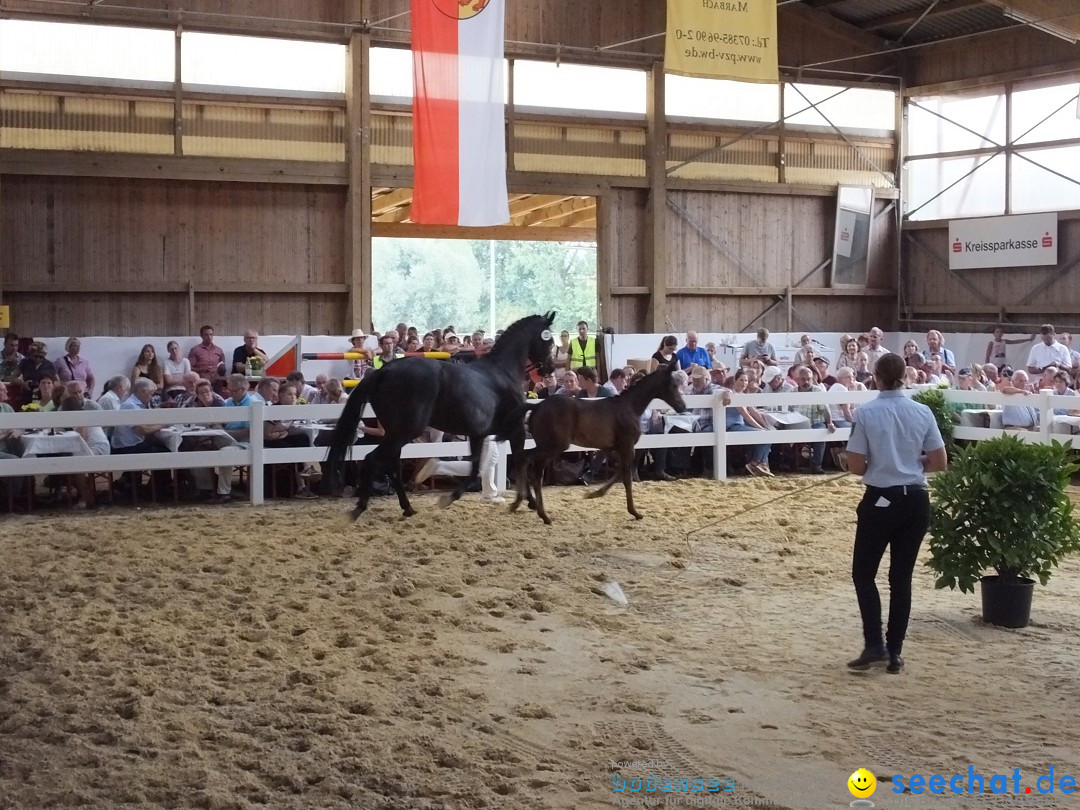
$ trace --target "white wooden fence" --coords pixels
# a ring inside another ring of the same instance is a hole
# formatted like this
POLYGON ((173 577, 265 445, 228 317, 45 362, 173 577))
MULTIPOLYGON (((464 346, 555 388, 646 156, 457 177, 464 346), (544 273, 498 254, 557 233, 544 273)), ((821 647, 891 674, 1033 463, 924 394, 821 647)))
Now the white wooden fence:
MULTIPOLYGON (((267 448, 260 427, 264 422, 332 420, 340 416, 342 405, 267 406, 257 401, 246 407, 193 408, 0 414, 0 430, 66 429, 84 426, 114 427, 119 425, 247 422, 255 427, 248 443, 212 450, 97 456, 32 457, 0 461, 0 477, 54 474, 200 468, 230 466, 248 467, 251 504, 262 504, 264 497, 263 477, 265 464, 308 463, 325 461, 326 447, 267 448)), ((708 432, 642 435, 637 448, 713 447, 716 459, 724 460, 729 446, 815 442, 844 442, 850 437, 850 429, 792 429, 738 432, 726 432, 724 407, 720 394, 684 397, 689 409, 711 409, 715 430, 708 432)), ((810 404, 829 405, 866 403, 876 397, 878 392, 860 392, 765 394, 732 395, 732 405, 774 408, 810 404)), ((948 401, 994 406, 1027 405, 1046 415, 1054 408, 1080 407, 1080 398, 1039 393, 1026 396, 947 390, 945 396, 948 401)), ((956 426, 956 439, 980 440, 1010 433, 1029 443, 1048 443, 1055 438, 1080 450, 1080 435, 1066 435, 1053 432, 1052 419, 1040 418, 1038 430, 1006 430, 956 426)), ((415 442, 404 447, 402 458, 469 456, 469 442, 436 442, 415 442)), ((508 443, 501 444, 496 480, 505 486, 508 443)), ((353 445, 347 457, 355 461, 367 455, 375 445, 353 445)), ((726 480, 726 463, 713 463, 714 479, 726 480)), ((656 400, 652 405, 666 409, 666 404, 656 400)), ((574 445, 568 451, 590 449, 574 445)))

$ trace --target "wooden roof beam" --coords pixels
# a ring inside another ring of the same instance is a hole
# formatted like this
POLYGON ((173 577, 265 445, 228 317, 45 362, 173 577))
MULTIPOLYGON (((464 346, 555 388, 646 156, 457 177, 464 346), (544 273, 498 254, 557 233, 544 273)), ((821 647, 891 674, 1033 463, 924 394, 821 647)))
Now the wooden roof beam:
POLYGON ((569 214, 590 210, 595 211, 596 205, 596 199, 591 197, 580 197, 567 202, 546 208, 525 218, 524 226, 528 227, 540 225, 562 218, 569 214))
POLYGON ((414 191, 410 188, 389 189, 387 193, 377 196, 373 195, 373 200, 372 204, 373 214, 376 218, 384 214, 389 213, 402 206, 408 206, 411 202, 414 191))
POLYGON ((510 213, 511 219, 515 219, 552 205, 575 199, 573 196, 565 196, 538 194, 524 195, 523 198, 510 204, 510 213))

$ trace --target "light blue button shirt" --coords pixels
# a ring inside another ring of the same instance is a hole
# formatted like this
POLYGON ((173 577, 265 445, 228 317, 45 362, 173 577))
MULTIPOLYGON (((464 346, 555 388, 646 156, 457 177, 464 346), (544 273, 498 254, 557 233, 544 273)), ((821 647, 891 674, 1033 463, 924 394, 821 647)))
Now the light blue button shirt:
POLYGON ((898 391, 882 391, 874 401, 860 405, 855 414, 856 421, 846 450, 867 457, 867 470, 862 479, 866 485, 880 488, 899 486, 926 486, 926 477, 919 459, 923 453, 943 448, 944 444, 932 412, 927 406, 911 400, 898 391))

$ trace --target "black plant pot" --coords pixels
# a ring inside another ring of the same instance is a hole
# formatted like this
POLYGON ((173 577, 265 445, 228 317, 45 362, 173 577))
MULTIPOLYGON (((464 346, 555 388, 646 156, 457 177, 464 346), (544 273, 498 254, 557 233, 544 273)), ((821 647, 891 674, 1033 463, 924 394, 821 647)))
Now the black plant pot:
POLYGON ((1035 581, 1027 578, 1020 578, 1009 581, 1002 581, 998 575, 984 576, 981 580, 982 614, 983 620, 988 623, 1009 628, 1022 628, 1028 625, 1035 581))

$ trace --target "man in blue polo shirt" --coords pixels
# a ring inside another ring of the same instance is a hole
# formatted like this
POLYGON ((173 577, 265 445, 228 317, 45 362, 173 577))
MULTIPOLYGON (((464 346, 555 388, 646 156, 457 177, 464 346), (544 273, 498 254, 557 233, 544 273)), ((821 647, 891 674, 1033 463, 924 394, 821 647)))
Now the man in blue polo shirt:
POLYGON ((706 349, 698 345, 698 336, 696 332, 688 331, 686 334, 686 346, 678 350, 677 355, 680 362, 680 368, 685 369, 690 369, 695 365, 710 369, 712 364, 706 349))
MULTIPOLYGON (((228 376, 227 383, 229 398, 225 403, 225 407, 248 407, 252 402, 246 377, 242 374, 235 373, 228 376)), ((250 437, 249 422, 245 421, 226 422, 222 428, 231 434, 236 440, 247 441, 250 437)))

